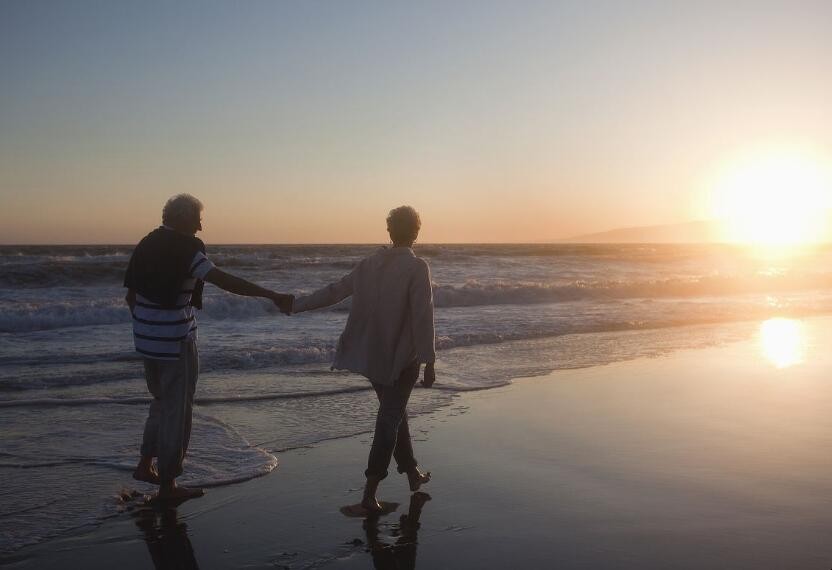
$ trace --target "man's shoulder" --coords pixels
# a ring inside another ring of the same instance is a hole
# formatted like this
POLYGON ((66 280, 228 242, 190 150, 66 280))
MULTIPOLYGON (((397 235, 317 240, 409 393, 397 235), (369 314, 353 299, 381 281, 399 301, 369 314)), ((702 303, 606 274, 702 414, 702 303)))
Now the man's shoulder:
POLYGON ((199 238, 195 236, 192 236, 194 243, 201 252, 205 254, 206 250, 204 242, 199 238))
POLYGON ((159 238, 159 233, 158 233, 161 228, 155 228, 149 232, 143 237, 138 241, 137 247, 144 246, 159 238))
POLYGON ((139 243, 139 245, 148 245, 152 244, 167 249, 173 248, 178 249, 192 250, 194 253, 198 251, 205 253, 205 246, 203 241, 197 237, 186 235, 164 227, 158 227, 147 234, 139 243))
POLYGON ((205 246, 203 242, 200 238, 179 233, 174 231, 175 232, 169 232, 174 235, 170 239, 185 249, 189 252, 193 252, 195 254, 200 252, 204 254, 205 252, 205 246))

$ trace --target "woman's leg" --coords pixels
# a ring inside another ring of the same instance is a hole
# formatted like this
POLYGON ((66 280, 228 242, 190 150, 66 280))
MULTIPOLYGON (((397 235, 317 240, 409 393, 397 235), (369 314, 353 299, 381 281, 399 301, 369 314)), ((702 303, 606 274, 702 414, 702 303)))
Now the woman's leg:
POLYGON ((375 489, 379 482, 387 476, 389 464, 396 449, 399 453, 397 463, 400 457, 405 466, 409 460, 414 463, 408 428, 406 422, 406 406, 418 375, 419 367, 415 364, 404 371, 396 384, 389 386, 373 385, 380 403, 376 421, 374 437, 368 460, 368 467, 365 473, 368 480, 364 498, 365 508, 376 508, 375 489), (401 443, 398 442, 401 436, 401 443))
MULTIPOLYGON (((393 451, 393 456, 397 465, 397 471, 402 474, 410 472, 417 467, 417 462, 414 455, 409 428, 407 411, 405 410, 396 433, 395 444, 393 451)), ((382 393, 385 387, 375 384, 373 386, 381 403, 382 393)))
POLYGON ((406 413, 406 406, 412 386, 402 385, 376 387, 380 403, 376 421, 373 441, 369 456, 366 475, 383 479, 388 475, 387 470, 397 444, 399 430, 406 413))
MULTIPOLYGON (((431 477, 430 473, 422 473, 418 468, 418 463, 414 454, 411 437, 409 430, 408 417, 406 409, 400 423, 395 446, 393 456, 397 464, 397 469, 400 474, 407 474, 411 491, 417 491, 421 485, 427 483, 431 477)), ((414 387, 419 375, 419 365, 414 365, 403 372, 400 381, 408 382, 414 387)))
POLYGON ((397 465, 397 471, 400 473, 411 473, 417 466, 417 462, 415 458, 409 429, 407 412, 405 409, 397 434, 396 444, 393 452, 393 456, 397 465))

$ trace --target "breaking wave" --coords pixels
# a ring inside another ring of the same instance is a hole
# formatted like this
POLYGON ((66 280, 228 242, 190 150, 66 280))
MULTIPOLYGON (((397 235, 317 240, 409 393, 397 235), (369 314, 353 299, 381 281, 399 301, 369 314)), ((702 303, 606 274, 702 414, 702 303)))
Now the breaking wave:
MULTIPOLYGON (((439 308, 470 307, 496 305, 523 305, 606 300, 687 298, 752 294, 772 294, 815 290, 832 289, 832 272, 807 275, 796 275, 712 276, 696 278, 632 281, 575 281, 563 284, 551 284, 532 282, 470 280, 462 285, 439 285, 434 287, 435 305, 439 308)), ((66 301, 0 302, 0 332, 25 332, 83 326, 128 323, 131 317, 121 298, 66 301)), ((204 301, 203 318, 243 320, 278 314, 275 305, 267 300, 242 297, 220 292, 211 292, 204 301)), ((348 302, 331 309, 343 312, 349 307, 348 302)))

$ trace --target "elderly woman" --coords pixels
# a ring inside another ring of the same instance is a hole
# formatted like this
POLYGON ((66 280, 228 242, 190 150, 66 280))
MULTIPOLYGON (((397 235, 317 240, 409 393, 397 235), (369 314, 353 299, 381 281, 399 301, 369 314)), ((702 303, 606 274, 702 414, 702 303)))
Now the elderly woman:
POLYGON ((430 387, 435 381, 434 364, 435 360, 433 302, 429 268, 426 261, 416 256, 411 248, 417 237, 421 224, 419 215, 412 207, 402 206, 391 211, 387 218, 387 227, 393 246, 383 248, 363 260, 346 277, 309 295, 294 299, 293 312, 301 312, 332 305, 352 295, 351 307, 346 327, 338 342, 333 368, 344 369, 363 375, 370 380, 379 400, 374 437, 366 472, 366 484, 361 506, 369 512, 379 512, 382 508, 376 497, 377 486, 387 475, 391 457, 395 458, 399 473, 407 473, 411 490, 415 491, 430 479, 430 473, 420 472, 413 453, 406 412, 407 401, 419 376, 421 363, 425 363, 423 386, 430 387))

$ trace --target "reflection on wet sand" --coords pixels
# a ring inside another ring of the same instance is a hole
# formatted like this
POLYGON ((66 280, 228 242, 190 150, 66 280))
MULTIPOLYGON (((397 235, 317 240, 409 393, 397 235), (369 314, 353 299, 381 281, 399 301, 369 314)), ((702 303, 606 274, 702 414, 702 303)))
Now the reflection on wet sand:
POLYGON ((378 570, 416 569, 417 536, 420 525, 420 518, 424 504, 430 500, 430 496, 423 492, 416 492, 411 497, 408 513, 400 516, 399 523, 391 525, 390 536, 396 540, 392 543, 385 542, 380 536, 379 525, 379 517, 368 517, 364 523, 368 547, 373 559, 374 567, 378 570))
POLYGON ((191 543, 188 537, 187 527, 186 523, 179 520, 176 505, 143 508, 135 511, 136 523, 143 533, 144 538, 155 568, 159 570, 197 570, 198 566, 191 543))
POLYGON ((805 343, 803 327, 801 322, 793 319, 779 318, 773 318, 763 322, 760 327, 760 342, 763 353, 768 360, 778 368, 786 368, 803 362, 805 355, 805 343))

